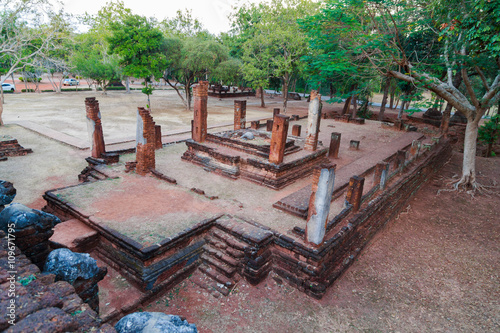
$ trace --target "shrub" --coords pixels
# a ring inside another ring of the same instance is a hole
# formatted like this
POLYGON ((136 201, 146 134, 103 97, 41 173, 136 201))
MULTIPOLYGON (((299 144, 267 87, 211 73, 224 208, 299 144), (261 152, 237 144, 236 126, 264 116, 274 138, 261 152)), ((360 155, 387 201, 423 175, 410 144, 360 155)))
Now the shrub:
POLYGON ((479 128, 478 136, 479 140, 484 141, 487 145, 486 157, 495 156, 494 152, 492 152, 492 148, 493 144, 497 141, 500 135, 500 115, 497 114, 479 128))

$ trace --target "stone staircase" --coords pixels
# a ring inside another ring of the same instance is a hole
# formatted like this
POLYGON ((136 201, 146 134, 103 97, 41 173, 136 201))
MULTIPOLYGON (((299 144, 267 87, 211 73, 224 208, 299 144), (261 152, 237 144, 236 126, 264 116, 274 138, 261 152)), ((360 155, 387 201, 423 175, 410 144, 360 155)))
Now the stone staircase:
POLYGON ((218 220, 215 226, 205 238, 206 242, 201 255, 201 263, 193 277, 192 281, 209 292, 216 297, 222 295, 227 296, 243 276, 251 283, 256 284, 266 276, 270 269, 269 256, 270 252, 268 248, 271 240, 271 232, 250 224, 240 219, 226 216, 218 220))
POLYGON ((206 243, 203 248, 204 252, 201 256, 201 263, 197 270, 206 278, 195 279, 192 281, 213 294, 217 298, 220 294, 227 296, 241 278, 242 261, 244 257, 244 251, 249 245, 222 231, 214 228, 206 237, 206 243))

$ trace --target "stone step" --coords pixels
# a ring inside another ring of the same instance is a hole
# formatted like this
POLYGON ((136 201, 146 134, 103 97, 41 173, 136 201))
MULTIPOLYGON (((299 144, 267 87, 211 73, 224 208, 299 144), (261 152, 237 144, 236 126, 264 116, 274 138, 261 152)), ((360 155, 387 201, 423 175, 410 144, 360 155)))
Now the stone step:
POLYGON ((196 270, 193 274, 190 279, 190 281, 197 285, 201 288, 206 290, 213 296, 217 298, 221 295, 228 296, 230 292, 230 290, 222 284, 215 281, 209 277, 204 274, 201 270, 196 270))
POLYGON ((103 180, 107 179, 107 175, 104 174, 94 169, 91 171, 90 171, 89 175, 97 180, 103 180))
POLYGON ((60 244, 75 252, 89 252, 93 246, 94 243, 98 241, 98 232, 93 229, 84 223, 77 219, 71 219, 58 224, 54 228, 54 234, 51 236, 50 241, 60 244))
POLYGON ((247 248, 250 245, 246 243, 239 240, 238 240, 231 235, 222 231, 218 230, 214 230, 211 234, 220 240, 224 241, 227 245, 235 249, 240 251, 244 251, 246 247, 247 248))
POLYGON ((237 282, 232 279, 228 279, 225 275, 221 274, 214 268, 206 264, 202 264, 199 266, 199 270, 212 279, 228 288, 228 289, 232 289, 236 283, 237 282))
POLYGON ((227 277, 229 278, 233 277, 237 270, 237 268, 236 267, 232 267, 228 265, 222 261, 214 257, 209 256, 205 253, 204 252, 201 256, 202 261, 208 265, 212 266, 217 270, 222 273, 227 277))
POLYGON ((209 245, 206 245, 202 248, 204 248, 205 252, 211 256, 221 260, 222 261, 230 266, 234 267, 238 267, 239 266, 239 262, 234 258, 233 258, 227 254, 209 245))

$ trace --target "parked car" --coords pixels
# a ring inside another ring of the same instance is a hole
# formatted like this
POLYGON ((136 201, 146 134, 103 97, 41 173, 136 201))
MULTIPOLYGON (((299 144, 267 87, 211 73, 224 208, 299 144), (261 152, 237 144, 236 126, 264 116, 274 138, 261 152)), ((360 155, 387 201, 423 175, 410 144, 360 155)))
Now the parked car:
POLYGON ((9 91, 14 92, 15 90, 15 88, 13 84, 7 83, 3 83, 2 86, 3 91, 9 91))
POLYGON ((71 86, 78 85, 79 83, 79 81, 73 78, 68 78, 63 81, 63 85, 66 86, 71 86))

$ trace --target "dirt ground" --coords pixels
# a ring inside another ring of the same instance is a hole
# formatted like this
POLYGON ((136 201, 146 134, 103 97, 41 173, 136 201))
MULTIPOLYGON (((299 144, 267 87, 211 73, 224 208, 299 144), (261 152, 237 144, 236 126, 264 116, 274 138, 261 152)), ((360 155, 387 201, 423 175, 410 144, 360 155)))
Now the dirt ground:
MULTIPOLYGON (((400 216, 388 224, 376 235, 353 265, 328 291, 322 300, 315 300, 294 289, 273 274, 257 287, 252 287, 242 280, 228 297, 215 298, 189 280, 183 282, 159 299, 144 307, 143 311, 158 311, 185 316, 189 322, 196 323, 201 332, 500 332, 500 299, 499 260, 500 228, 498 220, 499 197, 480 196, 472 199, 464 193, 446 192, 437 193, 439 189, 447 188, 447 183, 460 167, 461 155, 455 153, 443 171, 422 188, 400 216)), ((482 184, 489 185, 500 182, 500 160, 479 158, 478 163, 482 184)))
MULTIPOLYGON (((320 301, 311 299, 273 275, 257 287, 251 287, 242 280, 228 298, 215 298, 196 286, 188 279, 145 307, 143 311, 157 311, 181 315, 197 325, 202 332, 500 332, 499 233, 498 214, 499 196, 477 196, 473 200, 465 193, 445 192, 437 193, 439 189, 448 188, 448 180, 460 170, 461 154, 454 154, 453 159, 445 167, 442 173, 421 189, 402 214, 378 233, 354 264, 337 282, 320 301)), ((85 159, 89 151, 76 149, 14 125, 0 126, 0 133, 14 136, 24 147, 33 149, 35 153, 20 157, 9 157, 8 161, 0 163, 0 179, 12 181, 19 192, 15 200, 37 209, 44 206, 41 196, 46 190, 77 183, 77 175, 86 165, 85 159)), ((4 120, 11 121, 18 119, 32 121, 83 139, 87 137, 83 101, 87 93, 58 94, 51 93, 6 95, 4 120)), ((143 98, 142 94, 128 96, 114 91, 107 96, 95 96, 100 100, 105 136, 118 139, 135 134, 135 108, 143 98)), ((153 102, 153 117, 186 127, 191 114, 184 116, 173 97, 163 97, 159 92, 157 102, 153 102), (155 104, 167 105, 180 115, 178 120, 168 113, 155 115, 155 104)), ((498 157, 493 159, 478 158, 479 180, 486 185, 497 185, 500 181, 500 161, 498 157)), ((126 299, 128 283, 115 276, 109 284, 112 288, 100 291, 102 296, 113 294, 126 299)), ((209 99, 209 103, 220 103, 221 117, 213 121, 232 122, 232 102, 209 99)), ((270 101, 265 111, 260 110, 256 99, 248 103, 258 116, 261 111, 267 118, 282 103, 277 99, 270 101)), ((307 104, 303 101, 294 103, 288 114, 305 113, 307 104)))

